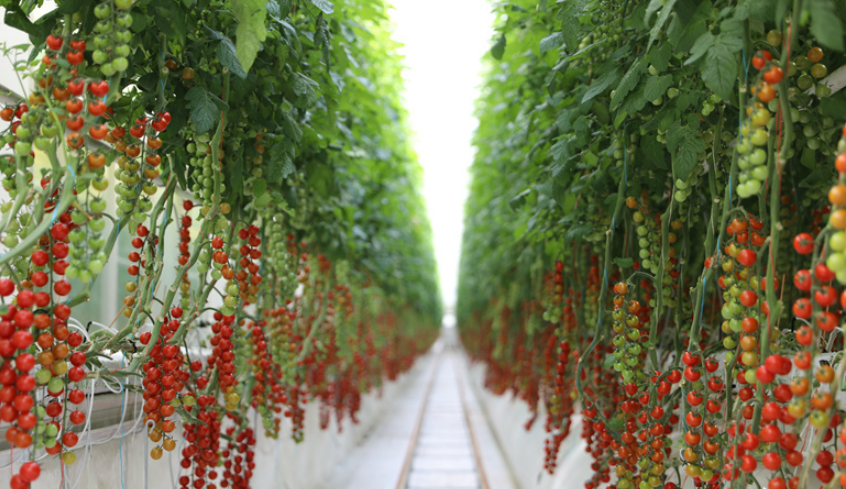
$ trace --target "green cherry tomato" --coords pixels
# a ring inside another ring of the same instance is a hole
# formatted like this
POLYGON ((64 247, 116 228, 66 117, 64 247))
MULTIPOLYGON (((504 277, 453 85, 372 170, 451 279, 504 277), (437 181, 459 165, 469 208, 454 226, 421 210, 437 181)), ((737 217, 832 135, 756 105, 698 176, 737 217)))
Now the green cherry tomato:
POLYGON ((811 75, 815 78, 819 79, 825 77, 828 73, 827 67, 824 64, 818 63, 812 66, 811 71, 811 75))

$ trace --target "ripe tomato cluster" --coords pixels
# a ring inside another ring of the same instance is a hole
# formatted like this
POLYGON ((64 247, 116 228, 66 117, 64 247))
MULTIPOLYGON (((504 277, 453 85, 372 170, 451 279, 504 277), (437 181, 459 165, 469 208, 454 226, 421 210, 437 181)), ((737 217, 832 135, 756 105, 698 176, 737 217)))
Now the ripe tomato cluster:
POLYGON ((813 20, 805 5, 785 5, 776 18, 743 2, 685 16, 679 2, 628 3, 621 11, 614 2, 565 3, 555 11, 514 13, 505 5, 495 9, 504 21, 479 103, 481 117, 465 229, 457 314, 462 343, 472 358, 485 364, 485 387, 497 394, 511 393, 528 404, 527 430, 541 413, 547 416, 543 466, 550 475, 562 464, 558 448, 570 428, 571 404, 582 406, 582 434, 593 463, 585 488, 644 489, 664 487, 797 489, 846 486, 846 454, 838 437, 843 433, 844 325, 846 314, 846 136, 842 88, 844 25, 821 35, 822 15, 813 20), (521 27, 531 20, 541 40, 522 38, 521 27))
MULTIPOLYGON (((208 16, 203 8, 188 12, 176 1, 149 9, 126 0, 103 0, 73 13, 70 3, 41 22, 47 54, 31 66, 32 93, 14 105, 0 108, 0 147, 8 147, 0 158, 4 196, 0 205, 0 383, 0 416, 8 443, 26 454, 10 480, 12 489, 27 489, 41 474, 36 458, 57 454, 64 465, 72 465, 90 426, 86 413, 96 401, 83 393, 101 381, 143 394, 142 418, 153 461, 173 455, 180 458, 179 485, 184 488, 249 488, 259 435, 252 410, 261 416, 264 437, 278 438, 284 416, 292 419, 291 437, 300 442, 304 436, 306 403, 319 401, 321 427, 356 422, 363 394, 408 370, 436 339, 440 312, 425 227, 417 218, 423 203, 398 197, 414 187, 393 185, 413 172, 403 138, 388 138, 364 152, 388 151, 390 172, 345 179, 352 160, 313 153, 328 149, 307 143, 314 136, 327 141, 339 137, 294 113, 315 109, 335 120, 356 120, 359 109, 327 100, 328 106, 306 95, 292 106, 290 85, 312 68, 291 58, 297 74, 287 82, 268 75, 265 55, 286 50, 277 35, 269 35, 251 73, 242 73, 246 61, 213 53, 232 44, 224 33, 235 32, 230 9, 208 16), (76 306, 98 297, 100 277, 118 250, 123 248, 124 304, 116 318, 90 317, 76 306), (190 24, 191 42, 185 45, 186 32, 159 29, 164 18, 179 18, 190 24), (337 185, 343 194, 369 197, 342 210, 333 190, 337 185), (395 280, 406 273, 426 283, 412 291, 395 280), (331 160, 326 177, 314 178, 310 165, 331 160), (254 80, 273 80, 275 96, 252 86, 254 80), (370 201, 402 203, 403 212, 375 207, 370 201), (78 322, 108 325, 93 332, 73 330, 78 322), (122 355, 122 366, 106 365, 104 358, 122 355), (393 244, 383 236, 404 236, 393 244)), ((363 68, 371 50, 358 47, 343 53, 363 68)), ((311 12, 282 9, 298 26, 311 12)), ((393 113, 393 102, 374 94, 374 105, 393 113)), ((267 30, 279 27, 268 17, 267 30)))

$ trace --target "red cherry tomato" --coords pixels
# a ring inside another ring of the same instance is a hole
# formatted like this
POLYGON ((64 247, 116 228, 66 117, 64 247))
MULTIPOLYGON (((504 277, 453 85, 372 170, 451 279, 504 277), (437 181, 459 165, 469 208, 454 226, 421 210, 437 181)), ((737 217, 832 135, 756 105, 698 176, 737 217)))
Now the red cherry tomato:
POLYGON ((814 249, 814 239, 810 233, 800 233, 794 238, 793 243, 794 248, 796 252, 800 254, 805 255, 812 253, 814 249))

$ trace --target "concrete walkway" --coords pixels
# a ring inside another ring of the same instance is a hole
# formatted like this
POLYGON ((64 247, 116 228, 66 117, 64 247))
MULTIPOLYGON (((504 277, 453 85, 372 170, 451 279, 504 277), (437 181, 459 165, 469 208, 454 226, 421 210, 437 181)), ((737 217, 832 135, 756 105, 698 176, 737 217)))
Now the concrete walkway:
MULTIPOLYGON (((410 374, 415 377, 408 379, 403 388, 385 408, 381 420, 376 423, 372 431, 365 436, 358 445, 323 483, 314 489, 395 489, 403 468, 406 456, 428 385, 437 362, 438 355, 428 355, 422 360, 427 363, 410 374)), ((435 347, 443 349, 443 345, 435 347)))
POLYGON ((455 338, 446 333, 436 344, 421 366, 385 410, 384 417, 321 485, 314 489, 519 489, 513 481, 495 438, 488 426, 479 404, 468 384, 467 366, 455 345, 455 338))
POLYGON ((455 368, 455 364, 447 353, 447 358, 441 357, 424 413, 421 432, 416 445, 407 486, 408 489, 476 489, 480 488, 479 477, 472 443, 459 393, 455 368))

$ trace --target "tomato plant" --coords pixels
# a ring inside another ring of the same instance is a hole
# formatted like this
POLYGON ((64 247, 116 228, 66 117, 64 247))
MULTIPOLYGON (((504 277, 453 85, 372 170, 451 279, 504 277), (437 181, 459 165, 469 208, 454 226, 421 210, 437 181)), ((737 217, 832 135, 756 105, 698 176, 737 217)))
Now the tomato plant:
POLYGON ((497 5, 498 24, 479 107, 480 125, 475 137, 477 151, 465 221, 458 313, 462 342, 471 355, 486 364, 486 387, 498 393, 513 392, 530 405, 531 420, 545 415, 545 469, 554 472, 563 439, 573 430, 571 415, 580 404, 583 416, 581 431, 595 464, 585 488, 720 487, 817 487, 819 482, 846 483, 846 475, 831 460, 844 456, 843 405, 836 398, 844 375, 842 290, 846 280, 846 196, 844 192, 846 99, 835 73, 843 68, 845 10, 838 1, 597 1, 535 2, 526 0, 497 5))
MULTIPOLYGON (((247 487, 255 466, 253 448, 259 435, 278 437, 283 416, 291 419, 293 439, 302 440, 306 402, 319 402, 321 427, 328 427, 330 416, 355 422, 363 394, 406 371, 436 338, 441 311, 429 225, 420 193, 420 172, 410 147, 398 92, 401 67, 381 0, 233 0, 149 1, 106 0, 95 2, 64 2, 34 23, 31 16, 39 2, 2 1, 7 25, 27 32, 35 49, 15 66, 32 88, 18 104, 0 109, 2 187, 0 235, 5 252, 0 257, 0 420, 7 424, 6 440, 35 460, 45 451, 71 466, 87 418, 80 406, 93 382, 104 381, 134 390, 143 395, 143 417, 155 461, 170 452, 180 459, 179 487, 247 487), (77 316, 77 308, 91 299, 99 276, 120 257, 122 304, 117 318, 77 316), (120 352, 126 361, 120 369, 107 368, 102 357, 120 352), (89 334, 76 320, 114 325, 89 334)), ((11 488, 25 488, 39 477, 40 467, 30 460, 12 477, 11 488)))

